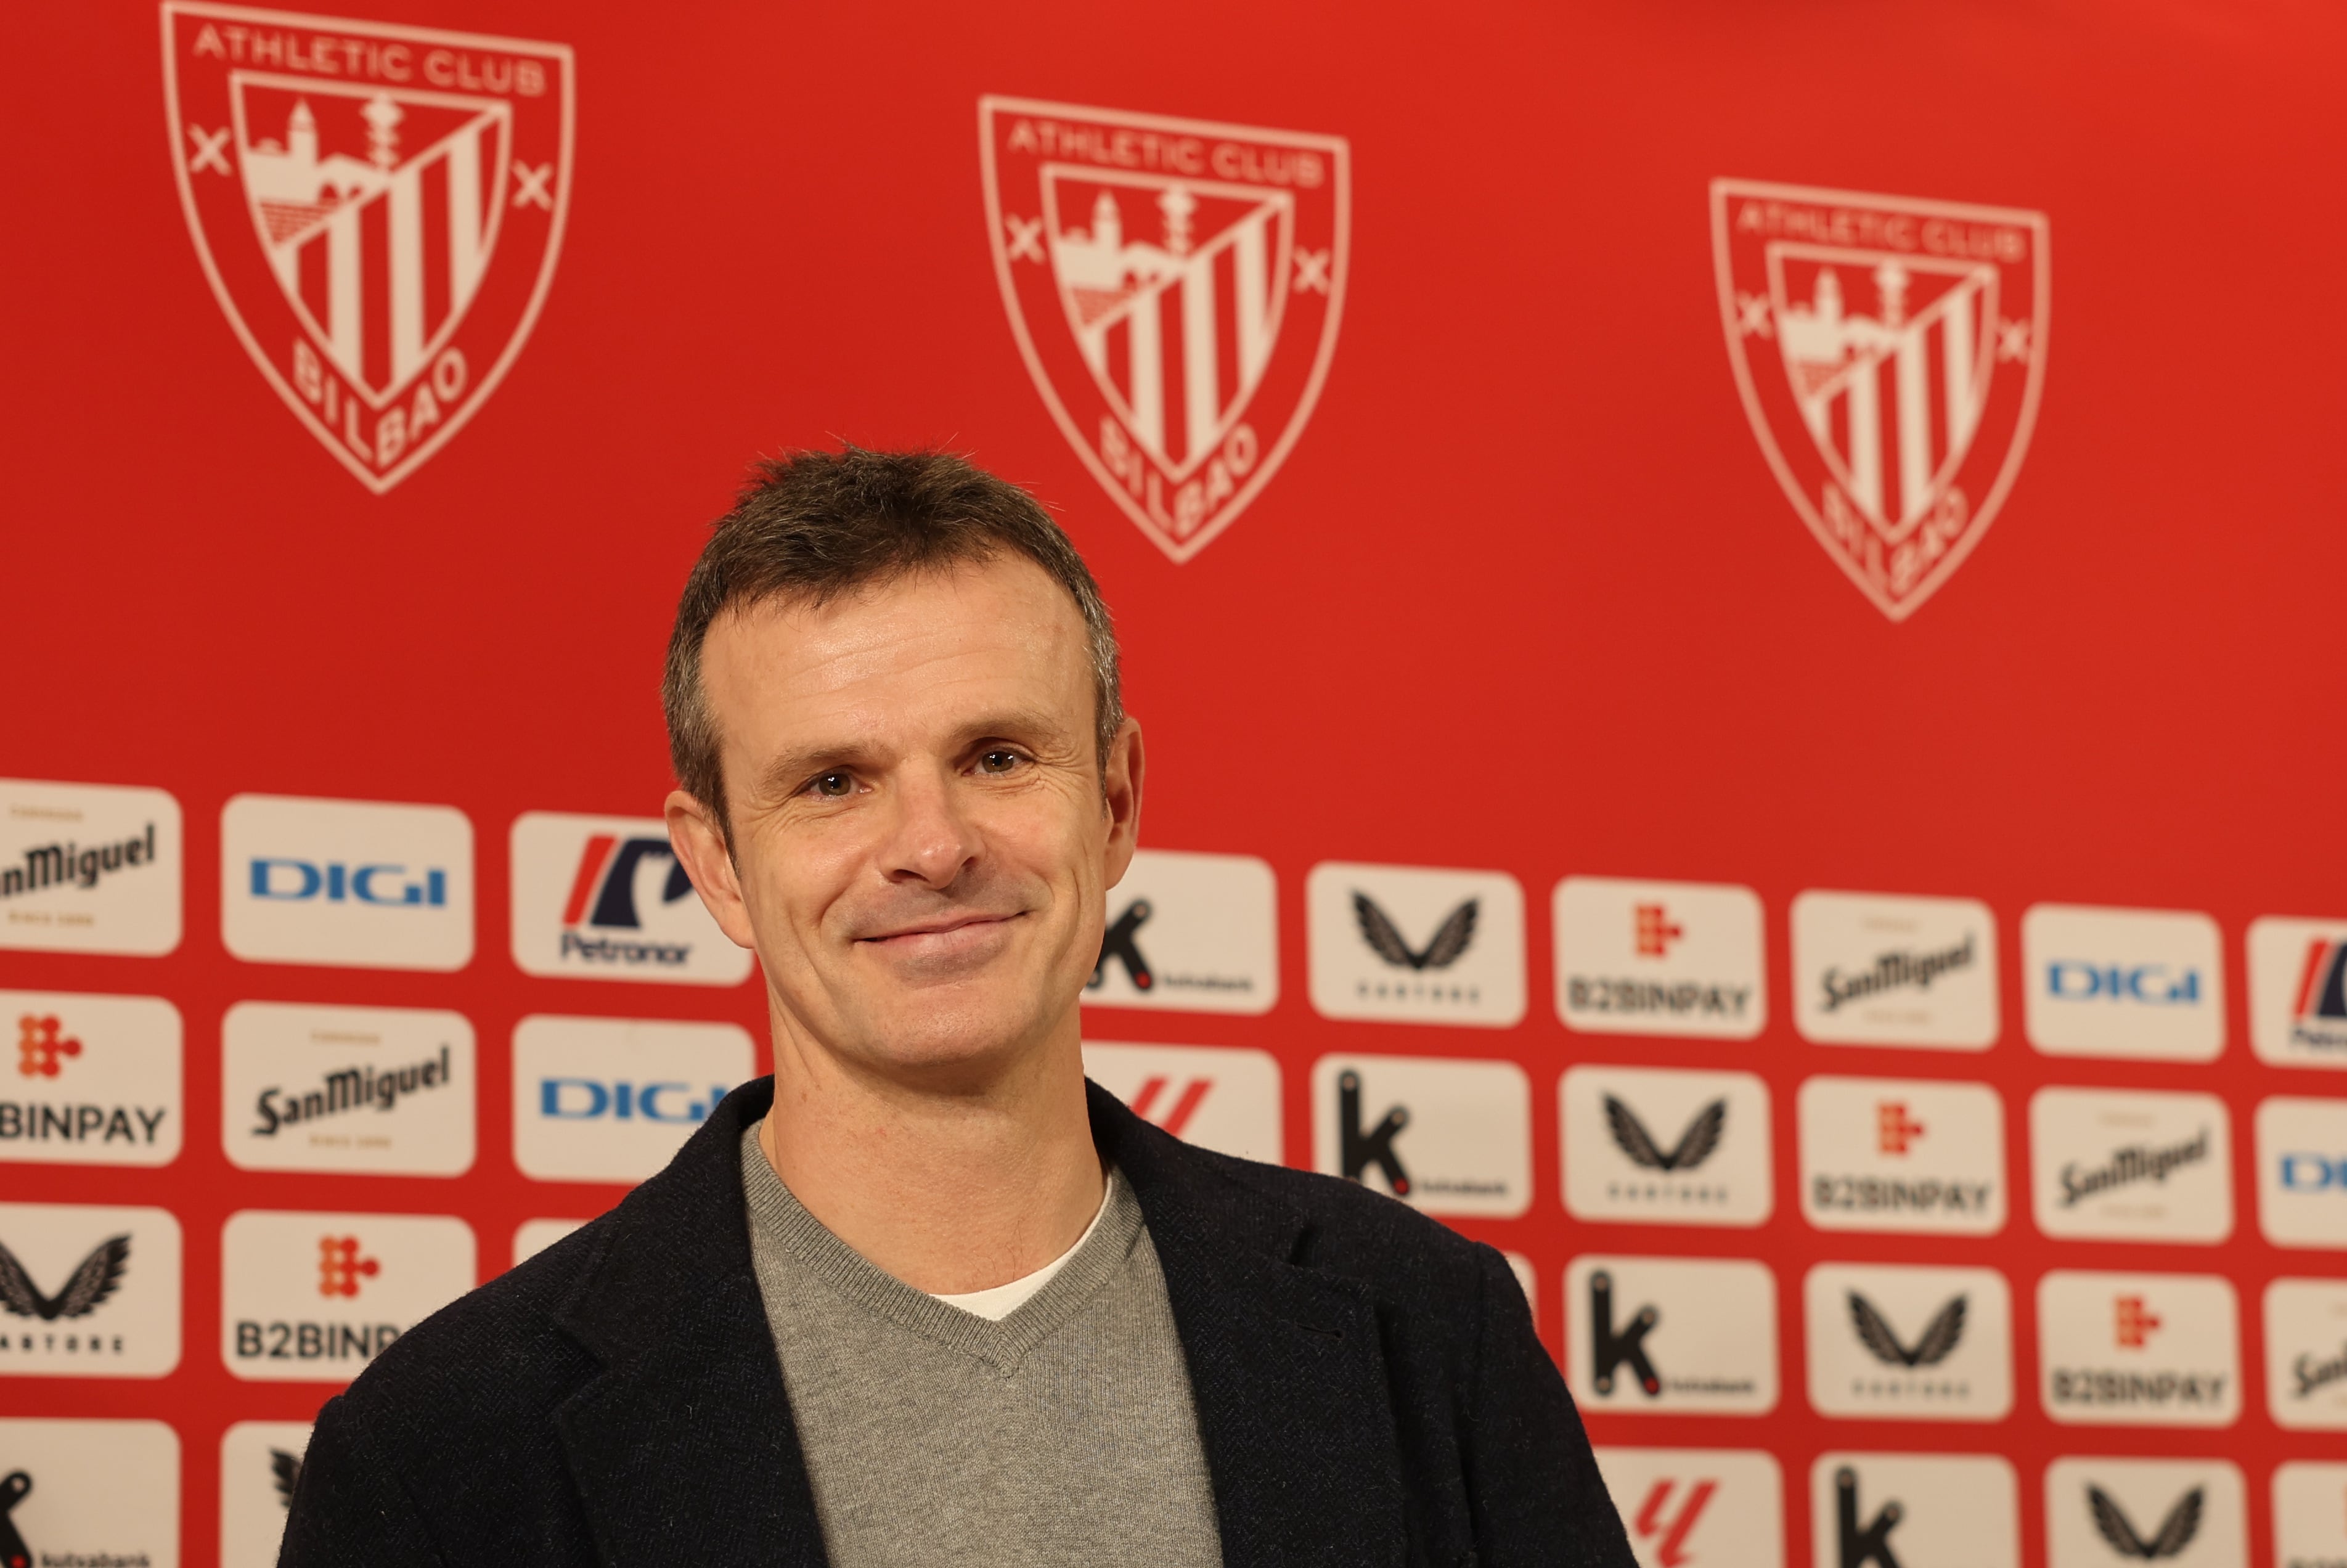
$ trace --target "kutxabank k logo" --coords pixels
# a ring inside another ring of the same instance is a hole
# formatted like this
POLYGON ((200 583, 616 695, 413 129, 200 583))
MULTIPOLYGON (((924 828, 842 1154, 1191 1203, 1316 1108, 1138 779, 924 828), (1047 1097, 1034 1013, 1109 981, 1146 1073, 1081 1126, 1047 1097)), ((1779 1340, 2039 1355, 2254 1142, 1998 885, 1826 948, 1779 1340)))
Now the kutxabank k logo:
POLYGON ((1174 561, 1188 560, 1238 518, 1279 469, 1311 415, 1332 359, 1348 271, 1349 148, 1340 138, 989 96, 979 102, 981 156, 991 251, 1011 329, 1037 389, 1081 459, 1131 520, 1174 561))
POLYGON ((530 333, 550 282, 563 235, 571 167, 572 59, 560 45, 176 0, 162 6, 165 81, 173 162, 185 216, 213 293, 253 361, 297 418, 363 483, 380 495, 439 450, 494 392, 530 333))
POLYGON ((1788 498, 1826 551, 1886 617, 1901 621, 1929 599, 1969 556, 2004 503, 2026 451, 2042 395, 2049 317, 2048 221, 2041 212, 1723 179, 1711 186, 1717 282, 1731 364, 1754 434, 1788 498))

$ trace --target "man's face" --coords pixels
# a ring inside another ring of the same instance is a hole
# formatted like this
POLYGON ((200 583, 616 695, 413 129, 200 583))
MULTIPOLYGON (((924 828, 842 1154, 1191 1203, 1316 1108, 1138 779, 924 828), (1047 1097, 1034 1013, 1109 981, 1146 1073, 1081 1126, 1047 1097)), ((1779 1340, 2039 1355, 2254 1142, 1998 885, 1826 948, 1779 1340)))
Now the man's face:
POLYGON ((682 791, 670 798, 671 837, 726 934, 760 953, 778 1023, 799 1048, 818 1048, 846 1068, 900 1077, 989 1076, 1009 1061, 1053 1042, 1073 1048, 1078 999, 1100 951, 1106 890, 1122 876, 1134 845, 1141 772, 1138 730, 1128 723, 1102 774, 1093 733, 1094 698, 1084 625, 1070 596, 1031 561, 1012 555, 865 587, 821 607, 774 601, 719 618, 703 645, 703 686, 718 730, 733 842, 730 865, 708 814, 682 791))

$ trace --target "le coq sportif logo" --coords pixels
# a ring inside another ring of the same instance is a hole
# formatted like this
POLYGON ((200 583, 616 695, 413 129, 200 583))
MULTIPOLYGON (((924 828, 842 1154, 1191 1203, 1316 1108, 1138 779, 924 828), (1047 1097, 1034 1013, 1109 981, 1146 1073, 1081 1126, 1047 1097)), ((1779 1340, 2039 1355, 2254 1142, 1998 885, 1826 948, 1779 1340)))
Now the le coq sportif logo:
POLYGON ((1609 1094, 1603 1099, 1608 1126, 1617 1146, 1635 1165, 1665 1173, 1695 1170, 1704 1164, 1717 1147, 1727 1122, 1727 1103, 1724 1098, 1710 1102, 1681 1131, 1676 1143, 1665 1151, 1634 1111, 1619 1098, 1609 1094))
POLYGON ((123 1279, 130 1254, 131 1237, 126 1233, 104 1239, 84 1258, 54 1295, 44 1294, 35 1283, 28 1270, 5 1244, 0 1244, 0 1306, 12 1315, 51 1323, 87 1317, 114 1294, 123 1279))

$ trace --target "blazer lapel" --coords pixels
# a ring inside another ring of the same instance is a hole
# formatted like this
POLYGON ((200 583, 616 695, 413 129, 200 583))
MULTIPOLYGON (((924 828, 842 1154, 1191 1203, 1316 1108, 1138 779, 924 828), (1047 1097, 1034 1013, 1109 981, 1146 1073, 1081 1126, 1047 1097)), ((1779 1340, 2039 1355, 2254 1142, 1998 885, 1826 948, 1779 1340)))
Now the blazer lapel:
POLYGON ((1289 1262, 1307 1225, 1304 1217, 1225 1180, 1094 1085, 1091 1091, 1095 1141, 1132 1182, 1160 1262, 1188 1365, 1200 1435, 1214 1491, 1225 1562, 1233 1568, 1307 1563, 1378 1564, 1402 1562, 1407 1532, 1398 1440, 1386 1379, 1374 1299, 1363 1288, 1289 1262))
POLYGON ((751 1260, 738 1165, 740 1135, 771 1103, 771 1081, 761 1080, 730 1094, 666 1170, 629 1195, 605 1250, 561 1315, 565 1327, 604 1361, 604 1368, 559 1408, 555 1419, 603 1562, 612 1568, 648 1568, 681 1563, 824 1568, 825 1557, 812 1494, 751 1260))

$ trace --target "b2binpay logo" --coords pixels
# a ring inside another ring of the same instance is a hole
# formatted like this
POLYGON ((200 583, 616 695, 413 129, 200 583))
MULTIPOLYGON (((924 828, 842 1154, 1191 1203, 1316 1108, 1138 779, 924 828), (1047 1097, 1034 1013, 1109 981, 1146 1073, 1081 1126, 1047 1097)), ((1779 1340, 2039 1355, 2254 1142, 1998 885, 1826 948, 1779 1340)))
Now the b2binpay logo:
POLYGON ((243 960, 443 971, 462 969, 473 953, 473 845, 470 821, 454 807, 243 794, 231 798, 222 811, 222 938, 231 954, 243 960))
POLYGON ((516 967, 531 975, 717 986, 738 984, 748 975, 753 957, 724 936, 702 903, 660 820, 535 812, 517 817, 509 836, 512 872, 511 949, 516 967))

